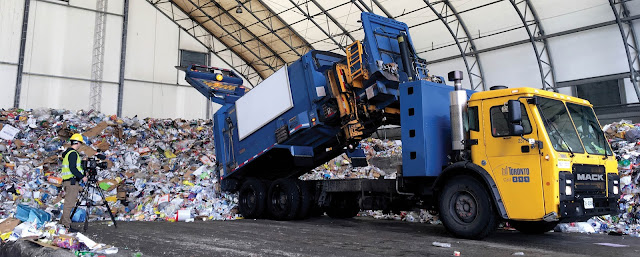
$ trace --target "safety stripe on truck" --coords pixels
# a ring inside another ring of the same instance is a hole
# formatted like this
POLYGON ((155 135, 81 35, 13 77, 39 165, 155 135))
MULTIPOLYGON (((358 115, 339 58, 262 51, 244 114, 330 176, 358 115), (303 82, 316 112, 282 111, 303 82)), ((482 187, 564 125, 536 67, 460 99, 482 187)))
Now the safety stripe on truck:
POLYGON ((303 126, 307 126, 308 128, 309 124, 310 123, 303 123, 305 124, 300 124, 293 129, 289 131, 289 134, 292 134, 303 126))
POLYGON ((260 152, 242 163, 237 167, 233 169, 232 169, 230 173, 235 171, 243 166, 247 164, 258 157, 274 147, 276 145, 274 144, 265 149, 260 152))

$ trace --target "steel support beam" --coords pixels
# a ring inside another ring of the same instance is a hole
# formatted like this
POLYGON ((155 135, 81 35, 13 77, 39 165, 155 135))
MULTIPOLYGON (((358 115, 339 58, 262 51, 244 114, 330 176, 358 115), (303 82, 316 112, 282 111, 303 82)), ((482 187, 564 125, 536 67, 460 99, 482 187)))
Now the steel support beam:
MULTIPOLYGON (((306 43, 310 49, 314 50, 312 44, 320 42, 327 40, 328 39, 323 39, 312 42, 309 42, 296 31, 292 26, 310 19, 306 17, 311 17, 311 18, 324 14, 320 12, 312 15, 305 15, 305 18, 294 22, 290 24, 281 20, 282 23, 286 25, 286 27, 279 28, 274 30, 274 32, 284 29, 288 29, 294 33, 306 43)), ((346 2, 328 9, 326 10, 329 11, 349 4, 353 4, 357 7, 362 11, 362 7, 361 7, 354 2, 355 0, 350 1, 352 2, 346 2)), ((297 5, 293 7, 285 10, 275 14, 277 15, 281 14, 297 7, 297 5)), ((261 0, 259 0, 270 12, 275 13, 261 0)), ((279 54, 284 54, 294 51, 291 49, 279 54)), ((272 33, 268 32, 257 37, 261 37, 272 33)), ((338 47, 331 51, 341 49, 338 43, 338 47)), ((230 47, 235 47, 239 45, 238 44, 230 47)), ((336 35, 343 35, 343 33, 340 33, 336 35)), ((268 58, 272 56, 268 56, 264 58, 268 58)), ((254 25, 259 22, 251 24, 254 25)), ((306 3, 309 1, 305 2, 306 3)), ((350 31, 353 32, 355 31, 350 31)))
POLYGON ((388 18, 392 18, 392 16, 381 4, 378 0, 373 0, 373 2, 388 18))
MULTIPOLYGON (((272 64, 267 63, 261 56, 257 54, 250 48, 245 45, 242 40, 236 37, 232 34, 229 34, 229 32, 223 25, 213 19, 213 17, 201 10, 202 6, 199 6, 196 4, 191 0, 187 0, 188 2, 202 12, 209 19, 205 22, 211 21, 219 27, 226 33, 230 35, 233 39, 234 40, 239 43, 250 53, 259 60, 268 68, 274 72, 276 71, 275 66, 274 68, 272 64)), ((241 57, 245 63, 251 63, 246 60, 246 59, 241 57)), ((179 9, 183 9, 181 7, 177 6, 175 6, 179 9)), ((202 23, 195 21, 197 23, 201 25, 202 27, 202 23)), ((226 46, 231 50, 223 41, 222 43, 226 46)), ((209 31, 209 33, 213 35, 214 34, 209 31)), ((187 10, 182 10, 185 11, 187 10)))
POLYGON ((24 64, 24 56, 25 52, 27 35, 29 14, 30 4, 31 0, 25 0, 23 14, 23 21, 22 26, 20 46, 19 52, 17 72, 16 83, 14 97, 14 108, 19 108, 20 102, 21 93, 22 79, 24 64))
MULTIPOLYGON (((296 50, 296 49, 273 30, 271 26, 266 25, 261 19, 256 16, 251 7, 247 7, 244 3, 239 0, 236 0, 236 2, 251 14, 257 21, 274 35, 292 50, 294 51, 296 55, 301 56, 302 56, 302 54, 296 50)), ((248 29, 245 25, 244 27, 248 32, 248 29)), ((283 59, 283 63, 287 64, 283 59)), ((270 16, 273 14, 271 12, 270 16)), ((259 37, 255 37, 258 38, 259 40, 259 37)))
POLYGON ((129 4, 129 0, 124 0, 123 5, 123 21, 122 25, 121 48, 120 63, 119 80, 118 87, 117 110, 117 116, 122 116, 123 99, 124 87, 124 80, 125 72, 126 56, 127 40, 128 26, 129 4))
MULTIPOLYGON (((286 65, 288 63, 267 44, 261 39, 258 37, 250 30, 246 27, 237 19, 232 15, 218 3, 214 2, 214 5, 225 14, 237 25, 244 29, 251 37, 256 38, 257 41, 266 48, 269 52, 282 62, 283 65, 286 65)), ((277 64, 276 66, 276 71, 278 67, 279 68, 277 64)), ((264 58, 261 56, 257 58, 264 58)), ((212 17, 212 19, 211 20, 215 22, 212 17)), ((209 0, 213 2, 214 0, 209 0)), ((209 15, 205 13, 207 16, 209 15)))
POLYGON ((373 13, 373 10, 367 6, 365 2, 362 0, 358 0, 359 3, 365 8, 367 12, 369 12, 373 13))
MULTIPOLYGON (((616 24, 616 21, 608 21, 604 22, 568 30, 536 37, 534 38, 537 40, 541 40, 556 37, 563 36, 586 31, 593 29, 599 28, 616 24)), ((478 54, 498 50, 518 45, 531 43, 529 39, 519 41, 482 49, 466 54, 478 54)), ((427 64, 432 64, 456 59, 461 57, 458 55, 453 56, 445 57, 444 58, 428 61, 427 60, 427 64)), ((627 18, 623 18, 622 21, 628 21, 640 19, 640 15, 635 15, 627 18)), ((433 50, 418 52, 418 54, 428 52, 433 50)), ((456 44, 451 44, 445 46, 452 46, 456 44)), ((518 29, 522 27, 518 27, 518 29)))
POLYGON ((332 16, 329 12, 325 9, 315 0, 311 0, 320 10, 323 14, 327 16, 334 24, 336 24, 339 29, 354 42, 356 41, 352 35, 332 16))
POLYGON ((342 51, 346 52, 344 46, 340 45, 334 38, 333 36, 332 36, 326 31, 306 12, 292 0, 289 0, 289 2, 297 8, 303 15, 307 17, 307 20, 311 21, 316 27, 324 33, 327 37, 328 38, 334 42, 342 51))
POLYGON ((42 0, 34 0, 34 1, 51 4, 63 6, 69 8, 87 11, 109 15, 114 16, 122 17, 123 15, 118 14, 105 11, 102 11, 93 9, 69 4, 69 1, 65 0, 64 2, 62 1, 42 0))
POLYGON ((639 65, 640 49, 632 22, 632 20, 624 20, 624 18, 629 18, 629 11, 626 5, 627 0, 609 0, 610 5, 615 16, 615 19, 621 35, 623 42, 630 72, 630 80, 636 93, 637 98, 640 100, 640 87, 639 82, 640 70, 639 65))
POLYGON ((448 0, 432 3, 428 0, 423 0, 427 5, 442 22, 445 26, 454 40, 462 58, 468 73, 469 80, 472 90, 475 90, 480 87, 484 90, 486 90, 486 86, 484 82, 484 76, 480 60, 477 54, 467 54, 477 50, 465 24, 448 0), (458 35, 461 29, 464 34, 462 38, 466 38, 465 44, 463 45, 458 35), (442 6, 439 12, 434 6, 442 3, 442 6))
POLYGON ((530 0, 509 0, 517 13, 528 35, 534 51, 535 53, 539 69, 542 86, 542 89, 546 90, 550 89, 557 92, 555 81, 555 73, 549 47, 546 39, 539 41, 536 40, 536 36, 544 36, 544 31, 536 12, 531 4, 530 0), (530 13, 533 22, 528 21, 529 15, 530 13))
MULTIPOLYGON (((228 60, 219 55, 219 53, 214 50, 212 45, 207 44, 200 39, 199 35, 196 36, 195 29, 191 30, 187 30, 187 28, 176 21, 179 20, 183 20, 182 18, 178 18, 175 16, 174 9, 178 10, 186 17, 190 20, 192 24, 200 24, 196 21, 183 10, 172 3, 166 3, 171 6, 170 10, 164 10, 159 7, 153 0, 145 0, 152 6, 170 20, 177 26, 185 32, 192 36, 196 41, 206 48, 211 53, 215 55, 227 65, 233 69, 237 71, 248 81, 252 88, 256 86, 252 81, 252 77, 255 78, 257 73, 258 75, 257 77, 261 79, 256 69, 252 67, 247 65, 248 62, 244 59, 242 57, 238 56, 239 59, 243 60, 244 64, 236 65, 233 62, 233 56, 228 60), (242 66, 247 66, 247 69, 242 69, 242 66)), ((214 37, 212 33, 205 28, 200 25, 199 29, 205 32, 212 37, 214 37)), ((227 50, 231 52, 235 55, 229 48, 227 50)))
POLYGON ((107 9, 108 4, 108 0, 96 0, 96 9, 101 13, 96 13, 95 19, 93 43, 92 62, 92 79, 96 82, 92 82, 90 88, 90 104, 89 109, 97 111, 101 111, 102 89, 102 80, 104 68, 105 42, 106 39, 105 35, 106 31, 106 14, 104 13, 107 9))
MULTIPOLYGON (((273 31, 273 33, 274 33, 282 29, 287 29, 303 41, 309 49, 313 50, 313 48, 309 42, 303 37, 294 29, 292 28, 290 24, 282 19, 279 15, 280 14, 286 12, 286 11, 294 9, 296 7, 292 7, 286 10, 279 13, 274 12, 263 0, 256 0, 266 9, 283 24, 286 25, 282 28, 280 28, 273 31)), ((262 34, 264 35, 260 35, 260 37, 265 35, 267 34, 262 34)))
MULTIPOLYGON (((288 11, 290 11, 296 8, 295 6, 288 8, 277 13, 272 10, 265 2, 261 0, 256 0, 261 4, 271 13, 280 20, 283 24, 288 24, 282 20, 279 15, 288 11)), ((255 22, 247 25, 246 27, 250 27, 259 23, 261 22, 257 21, 255 22)), ((284 26, 286 27, 279 28, 275 30, 276 32, 283 29, 288 29, 289 27, 284 26)), ((272 33, 268 32, 266 33, 258 36, 261 37, 272 33)), ((235 30, 230 33, 235 33, 239 31, 240 30, 235 30)), ((264 21, 270 18, 271 17, 261 20, 264 21)), ((224 37, 228 35, 223 35, 220 37, 224 37)), ((303 3, 306 3, 310 0, 308 0, 303 3)), ((306 18, 302 20, 303 21, 307 20, 306 19, 306 18)), ((300 38, 300 35, 296 33, 296 36, 297 34, 300 38)))

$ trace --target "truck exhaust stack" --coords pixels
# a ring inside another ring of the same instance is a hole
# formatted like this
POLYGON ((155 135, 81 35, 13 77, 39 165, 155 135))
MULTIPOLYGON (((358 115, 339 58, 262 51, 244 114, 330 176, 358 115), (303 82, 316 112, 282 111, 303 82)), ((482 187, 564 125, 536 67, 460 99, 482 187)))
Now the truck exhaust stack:
POLYGON ((454 82, 454 91, 450 92, 450 113, 451 127, 452 145, 452 149, 458 157, 462 151, 465 150, 464 141, 466 138, 466 134, 464 126, 464 121, 467 104, 467 93, 462 88, 461 82, 463 78, 463 73, 460 71, 452 71, 448 73, 448 80, 454 82))

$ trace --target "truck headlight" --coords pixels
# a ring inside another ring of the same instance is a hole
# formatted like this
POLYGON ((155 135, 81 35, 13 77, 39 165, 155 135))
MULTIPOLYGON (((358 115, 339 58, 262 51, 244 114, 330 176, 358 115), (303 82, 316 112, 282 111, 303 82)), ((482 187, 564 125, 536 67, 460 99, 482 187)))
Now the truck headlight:
POLYGON ((560 171, 559 174, 559 187, 558 187, 560 195, 559 198, 560 201, 571 201, 575 200, 574 192, 574 175, 571 173, 567 171, 560 171))
POLYGON ((608 193, 609 197, 619 195, 621 192, 620 183, 619 179, 620 179, 618 174, 610 173, 607 174, 608 189, 608 193))

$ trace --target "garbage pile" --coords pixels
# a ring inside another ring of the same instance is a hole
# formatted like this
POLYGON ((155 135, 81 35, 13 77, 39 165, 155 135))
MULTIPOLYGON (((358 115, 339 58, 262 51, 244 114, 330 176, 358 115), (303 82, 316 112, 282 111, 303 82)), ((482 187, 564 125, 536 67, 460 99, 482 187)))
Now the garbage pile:
POLYGON ((624 120, 603 126, 605 132, 618 161, 618 170, 620 175, 621 191, 621 197, 619 201, 619 205, 621 212, 619 215, 602 217, 590 220, 591 224, 596 227, 596 231, 601 231, 616 234, 625 234, 640 237, 640 124, 633 124, 631 121, 624 120))
POLYGON ((371 210, 360 212, 358 216, 364 217, 369 216, 375 219, 390 220, 395 220, 402 221, 419 223, 436 224, 442 224, 436 211, 429 210, 423 209, 419 209, 414 211, 402 211, 399 213, 385 213, 381 210, 377 210, 375 211, 371 210))
MULTIPOLYGON (((125 118, 105 115, 98 112, 75 112, 53 109, 37 109, 33 110, 11 109, 0 111, 0 188, 0 219, 15 217, 19 204, 41 210, 50 215, 50 221, 60 217, 63 204, 60 171, 60 154, 67 146, 68 138, 74 133, 82 133, 87 143, 78 150, 88 157, 102 157, 107 169, 97 169, 97 185, 104 190, 105 199, 109 204, 117 219, 122 221, 143 220, 191 221, 195 219, 210 220, 223 220, 239 218, 236 210, 237 196, 221 193, 214 171, 215 160, 212 125, 210 120, 153 119, 125 118)), ((80 208, 72 220, 78 222, 87 218, 91 221, 109 219, 106 207, 98 206, 88 211, 80 208)), ((50 231, 53 227, 41 224, 38 228, 42 232, 50 231)), ((92 192, 90 198, 97 201, 101 201, 99 193, 92 192)))
MULTIPOLYGON (((343 154, 316 168, 309 173, 302 175, 299 179, 306 180, 341 179, 350 178, 361 178, 376 179, 381 178, 390 179, 394 179, 396 174, 395 168, 385 170, 380 168, 369 162, 369 165, 364 167, 353 167, 346 154, 343 154)), ((400 158, 402 153, 402 144, 400 140, 379 139, 373 138, 369 138, 359 142, 365 153, 368 161, 374 158, 386 158, 393 157, 400 158)))

